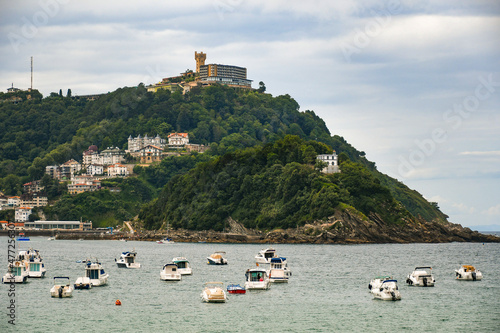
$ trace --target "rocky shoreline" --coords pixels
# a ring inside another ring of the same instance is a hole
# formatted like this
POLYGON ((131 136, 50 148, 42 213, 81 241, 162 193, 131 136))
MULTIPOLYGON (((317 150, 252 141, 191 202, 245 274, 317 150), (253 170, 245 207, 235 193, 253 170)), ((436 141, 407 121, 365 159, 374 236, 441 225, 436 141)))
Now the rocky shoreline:
POLYGON ((376 215, 370 217, 370 220, 364 220, 347 211, 334 215, 327 221, 323 221, 291 229, 277 229, 267 232, 248 229, 232 219, 228 219, 228 225, 227 232, 207 231, 197 231, 181 229, 165 231, 150 231, 141 229, 139 222, 134 224, 135 233, 117 232, 113 234, 76 232, 70 233, 59 233, 56 238, 63 239, 104 239, 150 241, 155 241, 168 237, 177 242, 205 243, 249 243, 262 244, 266 243, 283 244, 354 244, 399 243, 437 243, 460 242, 500 242, 500 237, 480 233, 453 223, 419 221, 402 226, 396 225, 389 225, 378 219, 376 215))

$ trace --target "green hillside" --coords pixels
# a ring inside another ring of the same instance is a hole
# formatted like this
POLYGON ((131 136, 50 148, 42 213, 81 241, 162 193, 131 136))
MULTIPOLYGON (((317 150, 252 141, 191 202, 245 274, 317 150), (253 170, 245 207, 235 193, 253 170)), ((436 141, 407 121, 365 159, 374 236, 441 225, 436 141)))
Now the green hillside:
POLYGON ((211 149, 206 153, 167 158, 151 167, 135 167, 136 181, 126 180, 117 185, 123 192, 113 194, 106 190, 76 195, 62 194, 59 186, 50 198, 55 204, 43 210, 49 218, 68 219, 80 218, 93 220, 98 225, 112 225, 139 214, 149 228, 160 228, 167 220, 174 226, 195 229, 220 229, 228 215, 243 222, 246 226, 264 229, 295 226, 326 217, 336 208, 352 206, 362 214, 377 214, 389 223, 402 223, 411 215, 430 221, 436 219, 445 221, 446 217, 438 208, 401 183, 378 172, 374 163, 366 160, 364 152, 358 151, 339 136, 331 135, 323 120, 312 111, 299 111, 299 104, 288 95, 274 97, 257 91, 242 91, 223 86, 193 89, 185 95, 163 91, 148 93, 143 86, 124 88, 102 95, 96 102, 53 94, 46 98, 36 97, 17 104, 0 102, 0 190, 7 195, 19 195, 24 182, 43 178, 46 165, 60 164, 71 158, 81 160, 82 152, 93 143, 101 149, 111 146, 126 148, 129 135, 158 135, 165 137, 172 132, 188 132, 192 143, 210 145, 211 149), (327 176, 315 169, 315 155, 333 151, 340 153, 342 174, 327 176))

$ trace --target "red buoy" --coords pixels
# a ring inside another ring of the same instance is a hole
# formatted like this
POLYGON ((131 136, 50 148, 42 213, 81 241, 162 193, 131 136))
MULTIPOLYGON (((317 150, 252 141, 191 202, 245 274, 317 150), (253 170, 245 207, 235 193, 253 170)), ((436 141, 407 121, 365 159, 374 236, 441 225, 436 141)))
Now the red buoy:
POLYGON ((121 301, 120 300, 116 300, 115 305, 119 306, 120 304, 121 306, 121 301))

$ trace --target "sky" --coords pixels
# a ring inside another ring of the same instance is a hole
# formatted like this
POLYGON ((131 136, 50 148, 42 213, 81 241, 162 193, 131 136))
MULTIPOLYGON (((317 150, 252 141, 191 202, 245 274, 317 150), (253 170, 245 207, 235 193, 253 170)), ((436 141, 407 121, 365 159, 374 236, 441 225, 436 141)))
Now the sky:
POLYGON ((70 89, 73 95, 106 93, 125 86, 148 85, 195 67, 194 52, 206 52, 206 62, 245 67, 255 89, 261 80, 273 96, 288 94, 299 103, 301 111, 313 110, 325 121, 332 135, 341 136, 375 163, 380 171, 399 180, 422 194, 427 200, 438 203, 451 222, 476 229, 484 225, 500 225, 500 2, 495 0, 458 0, 318 1, 275 0, 123 1, 74 1, 68 0, 12 1, 0 0, 0 92, 12 86, 23 89, 30 88, 30 58, 34 59, 34 87, 45 95, 70 89))

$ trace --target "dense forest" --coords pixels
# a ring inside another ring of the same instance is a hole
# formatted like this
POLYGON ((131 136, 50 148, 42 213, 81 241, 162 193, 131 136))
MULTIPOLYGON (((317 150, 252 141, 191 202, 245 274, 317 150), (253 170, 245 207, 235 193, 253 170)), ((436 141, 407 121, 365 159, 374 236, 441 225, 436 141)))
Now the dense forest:
MULTIPOLYGON (((89 219, 99 226, 113 225, 131 219, 139 213, 148 228, 160 228, 166 220, 176 227, 220 230, 226 217, 236 218, 249 227, 267 229, 300 225, 312 220, 326 218, 333 210, 349 206, 368 216, 373 213, 383 216, 388 223, 402 223, 408 216, 442 220, 446 219, 435 204, 428 203, 418 192, 410 190, 402 183, 378 172, 374 163, 366 160, 364 152, 358 151, 339 136, 331 135, 323 120, 312 111, 300 111, 298 103, 288 95, 275 96, 257 91, 245 91, 222 86, 195 88, 185 95, 164 90, 150 94, 141 83, 138 87, 124 88, 102 95, 95 101, 57 94, 44 98, 38 93, 16 104, 6 101, 0 104, 0 190, 6 195, 20 195, 24 182, 43 179, 51 193, 49 198, 53 206, 42 209, 47 217, 62 220, 89 219), (209 145, 210 149, 206 152, 167 158, 149 167, 135 166, 133 177, 103 182, 103 189, 97 192, 72 195, 65 193, 64 186, 50 181, 44 174, 46 165, 60 164, 71 158, 81 161, 82 152, 92 143, 102 149, 112 146, 127 149, 127 137, 142 134, 166 136, 175 131, 189 133, 190 142, 209 145), (340 154, 342 174, 326 175, 320 173, 314 156, 334 150, 340 154), (114 187, 120 188, 119 192, 109 191, 114 187)), ((1 94, 0 100, 4 99, 13 94, 1 94)))

